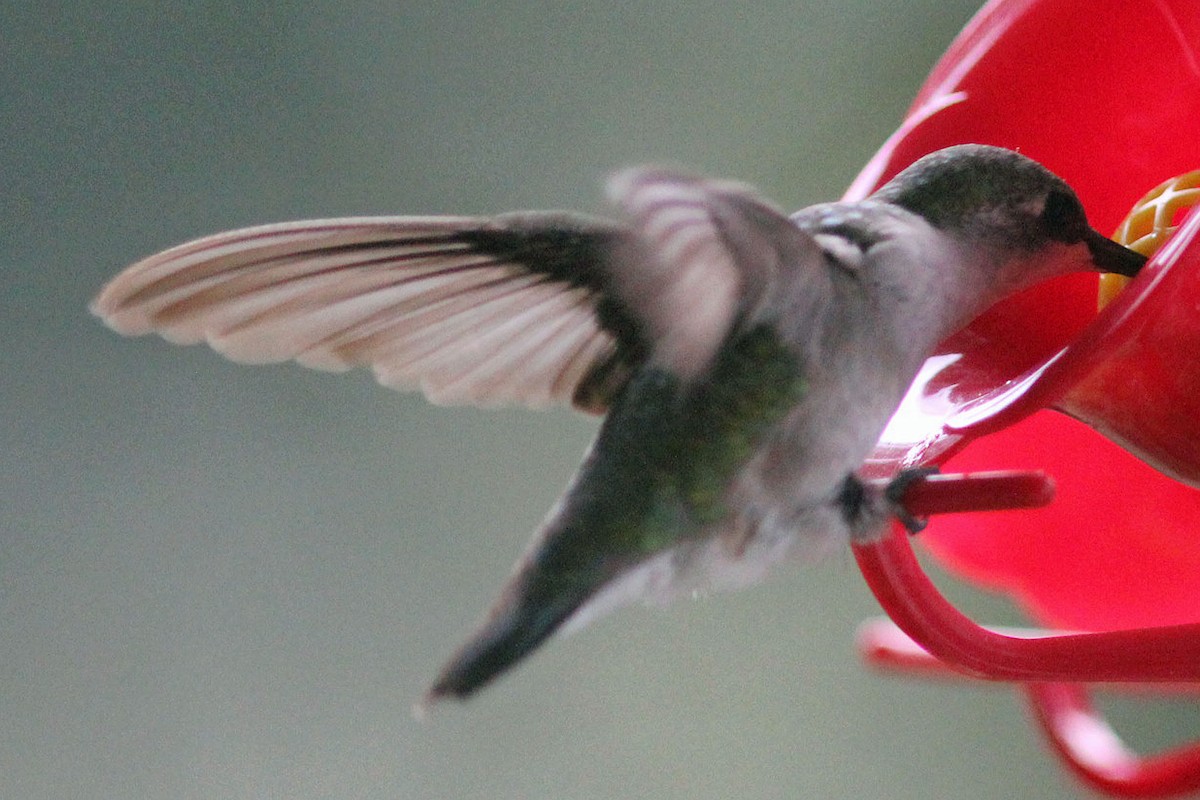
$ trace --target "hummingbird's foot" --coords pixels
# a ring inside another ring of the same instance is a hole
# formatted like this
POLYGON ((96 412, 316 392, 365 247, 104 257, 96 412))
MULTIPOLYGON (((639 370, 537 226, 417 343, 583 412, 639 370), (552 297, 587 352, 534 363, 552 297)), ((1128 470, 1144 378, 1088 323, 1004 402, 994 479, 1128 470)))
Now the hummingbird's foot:
POLYGON ((935 466, 903 469, 886 484, 880 481, 865 482, 853 474, 846 476, 836 502, 841 506, 843 516, 852 531, 852 537, 858 540, 867 541, 879 538, 886 522, 893 517, 899 520, 910 534, 917 534, 926 527, 929 520, 912 515, 903 504, 904 494, 912 483, 939 471, 935 466))
POLYGON ((911 514, 903 503, 904 495, 912 483, 940 472, 939 468, 932 466, 903 469, 888 483, 884 491, 884 496, 892 514, 896 516, 911 535, 921 532, 928 525, 928 519, 917 517, 911 514))

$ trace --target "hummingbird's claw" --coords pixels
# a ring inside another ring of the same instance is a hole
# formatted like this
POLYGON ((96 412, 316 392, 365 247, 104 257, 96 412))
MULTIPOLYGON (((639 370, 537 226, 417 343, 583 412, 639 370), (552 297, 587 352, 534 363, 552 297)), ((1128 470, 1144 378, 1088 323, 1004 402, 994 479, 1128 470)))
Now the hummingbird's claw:
POLYGON ((915 482, 940 472, 939 468, 935 466, 904 468, 888 483, 884 491, 884 497, 891 513, 899 519, 909 533, 914 535, 921 532, 928 524, 928 518, 913 516, 904 504, 904 496, 910 486, 915 482))
POLYGON ((880 537, 888 519, 893 517, 899 520, 911 535, 918 533, 926 527, 928 520, 911 514, 903 502, 905 493, 913 483, 939 471, 936 467, 917 467, 901 470, 890 481, 870 480, 865 482, 854 474, 848 475, 843 483, 838 499, 843 515, 850 527, 854 538, 861 540, 873 540, 880 537))

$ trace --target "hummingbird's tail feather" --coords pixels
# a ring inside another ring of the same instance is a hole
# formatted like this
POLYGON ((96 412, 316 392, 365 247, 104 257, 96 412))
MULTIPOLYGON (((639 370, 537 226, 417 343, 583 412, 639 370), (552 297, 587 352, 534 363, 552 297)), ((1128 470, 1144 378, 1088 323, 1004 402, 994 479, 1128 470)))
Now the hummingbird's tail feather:
POLYGON ((641 564, 677 543, 685 534, 690 519, 668 475, 679 450, 678 437, 672 437, 678 394, 678 379, 657 369, 639 371, 616 398, 584 462, 532 541, 485 621, 448 663, 427 694, 421 709, 445 697, 466 698, 548 640, 595 598, 641 564))
POLYGON ((464 699, 522 659, 553 635, 568 618, 586 602, 594 588, 579 586, 579 590, 553 593, 530 591, 529 582, 521 575, 483 625, 447 663, 421 703, 423 709, 446 697, 464 699))

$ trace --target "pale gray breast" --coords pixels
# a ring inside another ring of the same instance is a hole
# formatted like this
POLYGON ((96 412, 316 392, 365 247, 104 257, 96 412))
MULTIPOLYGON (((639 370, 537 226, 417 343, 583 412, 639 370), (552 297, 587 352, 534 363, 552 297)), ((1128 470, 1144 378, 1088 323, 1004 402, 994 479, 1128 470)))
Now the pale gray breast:
POLYGON ((809 387, 803 401, 777 426, 731 492, 744 517, 762 520, 800 520, 835 501, 846 475, 857 470, 869 454, 913 378, 931 342, 911 331, 923 323, 904 319, 932 268, 928 251, 937 239, 926 235, 924 223, 907 212, 879 203, 818 205, 792 217, 797 226, 811 233, 820 245, 824 280, 808 281, 808 295, 792 297, 793 309, 779 320, 783 337, 793 344, 801 358, 809 387))

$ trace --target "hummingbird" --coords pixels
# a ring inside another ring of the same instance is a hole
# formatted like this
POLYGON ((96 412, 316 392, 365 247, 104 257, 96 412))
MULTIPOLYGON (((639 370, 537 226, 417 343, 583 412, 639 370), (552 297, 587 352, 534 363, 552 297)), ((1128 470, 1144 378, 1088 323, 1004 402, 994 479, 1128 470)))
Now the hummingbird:
POLYGON ((248 364, 286 361, 332 371, 368 365, 386 387, 421 390, 434 403, 570 405, 604 418, 582 464, 548 515, 481 624, 440 672, 423 703, 471 695, 552 637, 629 602, 754 583, 773 565, 802 550, 878 538, 893 514, 917 528, 898 501, 902 472, 884 490, 857 475, 920 367, 935 346, 999 300, 1048 278, 1082 270, 1135 275, 1146 259, 1092 229, 1075 191, 1045 167, 1013 151, 984 145, 962 145, 935 152, 912 164, 864 201, 821 203, 787 215, 746 185, 653 166, 624 170, 609 179, 608 194, 619 214, 612 220, 561 212, 519 212, 488 217, 422 216, 344 218, 265 225, 204 237, 141 260, 114 278, 93 301, 93 311, 122 335, 157 333, 176 343, 206 342, 230 359, 248 364))

